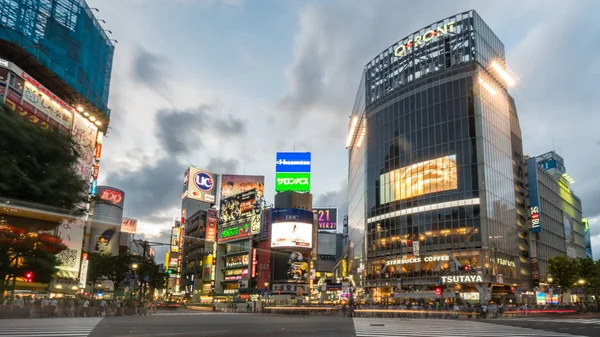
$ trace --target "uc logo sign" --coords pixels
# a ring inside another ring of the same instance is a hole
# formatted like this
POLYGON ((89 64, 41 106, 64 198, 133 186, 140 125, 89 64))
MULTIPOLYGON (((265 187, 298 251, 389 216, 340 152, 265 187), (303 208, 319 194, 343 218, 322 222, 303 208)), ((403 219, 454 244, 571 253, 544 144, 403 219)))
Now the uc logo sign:
POLYGON ((213 181, 211 177, 206 173, 202 172, 198 172, 194 177, 194 180, 195 184, 200 190, 205 191, 210 191, 213 187, 213 181))

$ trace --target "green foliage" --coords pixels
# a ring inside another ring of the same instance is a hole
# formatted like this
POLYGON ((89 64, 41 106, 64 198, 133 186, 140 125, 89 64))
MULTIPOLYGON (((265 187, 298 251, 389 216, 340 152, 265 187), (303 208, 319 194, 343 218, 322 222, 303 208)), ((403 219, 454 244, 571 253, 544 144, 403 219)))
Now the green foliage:
POLYGON ((48 283, 57 271, 58 261, 57 254, 67 249, 67 248, 58 237, 52 235, 31 233, 23 229, 7 225, 0 225, 0 298, 15 278, 23 277, 27 271, 34 273, 33 282, 48 283))
POLYGON ((86 201, 87 195, 85 189, 86 183, 77 173, 74 168, 79 156, 75 144, 69 135, 64 135, 55 131, 41 129, 4 108, 0 106, 0 157, 2 161, 0 168, 0 196, 70 210, 74 210, 78 204, 86 201))
POLYGON ((574 260, 570 258, 565 255, 559 255, 554 257, 553 257, 548 260, 547 273, 552 275, 553 279, 553 283, 559 286, 561 290, 561 303, 562 301, 562 295, 575 285, 578 279, 579 273, 578 264, 574 260))

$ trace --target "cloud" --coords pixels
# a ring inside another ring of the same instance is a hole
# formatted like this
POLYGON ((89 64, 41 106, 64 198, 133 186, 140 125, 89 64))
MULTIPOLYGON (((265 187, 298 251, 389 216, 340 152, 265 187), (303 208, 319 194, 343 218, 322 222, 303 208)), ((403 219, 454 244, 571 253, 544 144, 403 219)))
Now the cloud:
POLYGON ((338 208, 338 222, 341 222, 344 216, 348 214, 348 209, 347 182, 344 182, 340 188, 336 191, 329 191, 315 196, 313 200, 313 207, 334 207, 338 208))
POLYGON ((132 61, 131 76, 134 82, 148 87, 159 92, 165 91, 166 85, 166 81, 169 77, 166 71, 167 67, 165 66, 168 62, 166 58, 159 56, 148 51, 141 47, 138 47, 135 51, 134 58, 132 61))
POLYGON ((131 161, 144 161, 144 164, 133 170, 118 171, 110 175, 107 179, 109 183, 122 189, 127 193, 126 205, 132 216, 145 221, 155 223, 169 220, 173 214, 168 212, 180 207, 182 179, 185 170, 190 165, 207 168, 213 172, 236 172, 239 168, 239 162, 234 159, 207 155, 203 161, 198 163, 188 162, 191 154, 204 149, 203 137, 209 137, 218 142, 240 138, 245 134, 245 124, 238 118, 231 116, 223 118, 215 106, 203 105, 195 108, 186 110, 168 109, 159 110, 156 116, 156 136, 159 141, 160 149, 156 160, 151 160, 142 155, 132 155, 131 161))

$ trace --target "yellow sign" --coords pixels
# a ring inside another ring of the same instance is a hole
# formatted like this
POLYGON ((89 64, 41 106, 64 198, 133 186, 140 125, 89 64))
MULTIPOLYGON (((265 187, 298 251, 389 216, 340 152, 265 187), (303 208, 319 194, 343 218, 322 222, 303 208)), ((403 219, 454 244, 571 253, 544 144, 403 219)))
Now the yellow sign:
POLYGON ((405 44, 401 44, 396 47, 393 54, 397 57, 403 57, 407 50, 416 48, 421 45, 421 43, 430 41, 437 36, 446 35, 454 30, 454 26, 455 22, 451 22, 441 27, 439 27, 435 30, 430 30, 426 32, 422 35, 414 37, 414 40, 410 40, 405 44))

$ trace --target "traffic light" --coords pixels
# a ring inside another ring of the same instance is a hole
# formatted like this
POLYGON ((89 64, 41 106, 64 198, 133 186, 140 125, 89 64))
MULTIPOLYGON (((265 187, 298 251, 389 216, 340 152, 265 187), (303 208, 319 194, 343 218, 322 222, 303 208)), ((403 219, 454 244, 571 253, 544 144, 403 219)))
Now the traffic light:
POLYGON ((463 265, 459 267, 459 270, 464 271, 469 271, 470 267, 469 265, 463 265))
POLYGON ((167 271, 167 275, 168 273, 169 275, 174 273, 174 270, 172 269, 168 269, 167 271))
POLYGON ((25 275, 25 281, 28 282, 32 282, 33 274, 32 272, 26 272, 25 275))
POLYGON ((441 296, 443 295, 443 291, 441 286, 436 286, 435 289, 435 294, 441 296))

